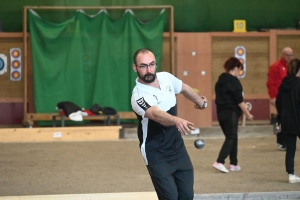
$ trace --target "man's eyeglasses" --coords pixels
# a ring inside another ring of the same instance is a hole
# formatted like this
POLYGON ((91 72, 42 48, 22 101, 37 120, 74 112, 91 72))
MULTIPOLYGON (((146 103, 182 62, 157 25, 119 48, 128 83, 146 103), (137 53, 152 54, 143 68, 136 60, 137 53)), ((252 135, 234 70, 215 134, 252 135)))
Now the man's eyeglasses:
POLYGON ((148 68, 148 67, 153 68, 155 67, 157 63, 155 62, 153 62, 149 64, 142 64, 138 66, 140 69, 144 70, 148 68))
POLYGON ((293 54, 285 54, 285 56, 292 57, 293 57, 293 54))

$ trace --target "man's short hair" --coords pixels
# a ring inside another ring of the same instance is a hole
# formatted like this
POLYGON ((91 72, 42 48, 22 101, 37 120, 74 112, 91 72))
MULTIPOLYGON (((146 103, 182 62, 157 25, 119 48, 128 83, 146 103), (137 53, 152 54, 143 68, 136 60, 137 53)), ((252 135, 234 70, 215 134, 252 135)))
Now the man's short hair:
POLYGON ((150 52, 154 54, 150 49, 146 48, 142 48, 138 50, 134 53, 133 60, 134 64, 137 65, 136 60, 136 59, 138 55, 138 54, 143 53, 143 54, 146 53, 150 52))

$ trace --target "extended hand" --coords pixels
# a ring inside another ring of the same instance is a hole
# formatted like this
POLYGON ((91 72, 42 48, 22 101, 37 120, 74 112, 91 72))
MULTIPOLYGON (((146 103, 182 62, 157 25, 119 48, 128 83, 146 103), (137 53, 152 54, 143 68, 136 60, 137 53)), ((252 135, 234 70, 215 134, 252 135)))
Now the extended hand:
POLYGON ((250 115, 246 116, 246 119, 249 120, 253 120, 254 116, 252 114, 248 114, 250 115))
POLYGON ((202 100, 202 105, 195 104, 194 107, 194 108, 203 110, 204 109, 208 106, 207 99, 205 96, 200 96, 202 100))
POLYGON ((177 129, 182 133, 180 134, 187 135, 191 132, 189 131, 191 131, 195 129, 194 126, 194 124, 186 120, 179 118, 177 118, 177 120, 175 122, 177 129))

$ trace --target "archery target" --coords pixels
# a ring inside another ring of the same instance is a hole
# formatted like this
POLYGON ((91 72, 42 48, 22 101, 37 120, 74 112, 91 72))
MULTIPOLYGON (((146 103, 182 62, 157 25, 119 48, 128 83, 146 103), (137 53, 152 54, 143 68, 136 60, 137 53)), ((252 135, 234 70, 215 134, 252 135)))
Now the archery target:
POLYGON ((246 49, 242 46, 237 46, 235 49, 235 57, 239 59, 242 64, 243 64, 244 68, 243 70, 240 70, 238 78, 244 78, 246 75, 246 49))
POLYGON ((5 54, 0 54, 0 75, 1 75, 7 72, 7 58, 5 54))
POLYGON ((10 55, 11 63, 10 61, 11 67, 10 80, 13 81, 20 81, 21 79, 21 61, 21 49, 19 48, 11 48, 10 51, 10 55))

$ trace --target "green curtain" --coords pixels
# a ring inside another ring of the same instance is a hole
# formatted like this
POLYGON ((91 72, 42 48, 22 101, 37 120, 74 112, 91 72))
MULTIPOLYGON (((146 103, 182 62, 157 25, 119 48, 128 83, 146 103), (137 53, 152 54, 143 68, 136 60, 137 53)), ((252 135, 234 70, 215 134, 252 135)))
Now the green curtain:
POLYGON ((112 20, 104 9, 92 16, 88 15, 83 10, 78 10, 73 17, 62 23, 53 23, 41 19, 37 13, 32 10, 28 12, 29 20, 29 25, 32 54, 35 108, 37 113, 44 113, 55 112, 57 103, 63 101, 70 101, 83 108, 88 109, 96 103, 103 107, 112 107, 119 111, 131 111, 130 99, 132 90, 135 84, 136 74, 132 69, 133 57, 134 52, 138 49, 144 47, 151 49, 155 54, 157 60, 159 72, 162 55, 163 32, 165 16, 164 10, 156 17, 149 22, 145 23, 140 22, 135 16, 131 10, 126 10, 122 18, 116 21, 112 20))

